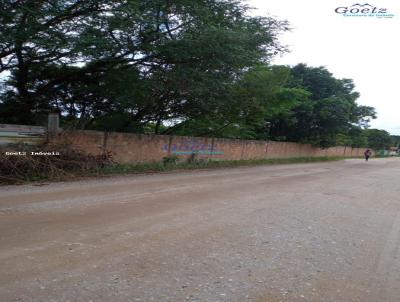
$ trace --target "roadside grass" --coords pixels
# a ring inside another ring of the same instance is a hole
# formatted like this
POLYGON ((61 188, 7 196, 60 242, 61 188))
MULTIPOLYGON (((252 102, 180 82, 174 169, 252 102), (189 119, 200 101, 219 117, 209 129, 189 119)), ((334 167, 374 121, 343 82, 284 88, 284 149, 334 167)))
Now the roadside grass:
POLYGON ((235 160, 204 160, 180 161, 168 160, 168 158, 162 162, 128 164, 111 164, 99 169, 98 174, 130 174, 152 172, 164 172, 178 170, 208 169, 213 168, 224 168, 246 166, 274 165, 281 164, 311 163, 320 162, 337 161, 345 159, 344 157, 298 157, 294 158, 285 158, 263 159, 235 160))
POLYGON ((8 163, 12 169, 8 169, 8 173, 4 173, 0 172, 0 185, 9 184, 16 184, 33 183, 47 181, 66 181, 78 178, 110 176, 111 175, 121 175, 147 173, 156 173, 174 171, 202 169, 210 169, 236 167, 285 164, 308 163, 335 161, 345 159, 345 157, 307 157, 285 158, 263 159, 235 160, 209 160, 194 158, 183 160, 175 156, 165 157, 161 162, 145 163, 128 163, 124 164, 116 163, 94 157, 86 156, 79 154, 71 153, 64 159, 60 159, 52 156, 53 161, 45 157, 40 158, 16 157, 17 161, 8 163))

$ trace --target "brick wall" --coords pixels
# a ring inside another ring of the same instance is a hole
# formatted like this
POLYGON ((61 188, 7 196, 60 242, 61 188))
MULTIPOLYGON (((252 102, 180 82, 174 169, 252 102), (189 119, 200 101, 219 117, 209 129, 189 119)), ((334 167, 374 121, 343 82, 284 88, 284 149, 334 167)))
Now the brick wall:
POLYGON ((89 131, 64 131, 57 136, 53 141, 55 143, 65 143, 70 144, 73 148, 81 150, 94 155, 100 154, 104 151, 111 151, 116 162, 124 163, 133 162, 151 162, 160 161, 164 156, 176 155, 182 158, 189 158, 194 152, 200 158, 227 160, 273 158, 304 157, 315 156, 335 156, 358 157, 363 155, 364 149, 360 148, 342 147, 334 147, 326 149, 321 149, 310 145, 287 142, 240 140, 217 138, 153 135, 146 135, 126 133, 89 131))

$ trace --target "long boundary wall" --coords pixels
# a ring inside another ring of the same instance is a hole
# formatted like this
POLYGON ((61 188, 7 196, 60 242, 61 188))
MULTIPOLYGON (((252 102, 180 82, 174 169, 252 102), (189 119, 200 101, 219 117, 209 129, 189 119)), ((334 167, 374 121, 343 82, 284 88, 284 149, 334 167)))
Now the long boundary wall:
POLYGON ((230 160, 253 159, 276 158, 303 157, 338 156, 349 157, 359 157, 363 156, 364 149, 348 147, 335 147, 324 149, 318 148, 311 145, 287 142, 245 140, 199 137, 174 136, 156 135, 148 135, 125 133, 90 131, 75 131, 63 131, 51 141, 54 143, 65 144, 69 144, 72 148, 81 150, 94 155, 99 155, 106 151, 111 152, 115 161, 120 163, 141 162, 154 162, 161 161, 163 157, 175 155, 181 158, 187 158, 195 154, 199 158, 218 160, 230 160))

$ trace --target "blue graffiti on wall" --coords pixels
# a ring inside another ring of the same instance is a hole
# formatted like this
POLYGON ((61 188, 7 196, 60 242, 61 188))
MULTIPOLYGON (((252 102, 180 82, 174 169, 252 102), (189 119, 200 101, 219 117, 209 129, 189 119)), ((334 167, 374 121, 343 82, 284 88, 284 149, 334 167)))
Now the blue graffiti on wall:
MULTIPOLYGON (((186 139, 177 144, 170 144, 170 151, 172 154, 181 155, 199 154, 200 155, 221 155, 225 153, 217 148, 219 147, 214 144, 214 146, 210 143, 205 143, 200 140, 192 139, 186 139)), ((165 144, 163 148, 164 153, 169 151, 169 144, 165 144)))

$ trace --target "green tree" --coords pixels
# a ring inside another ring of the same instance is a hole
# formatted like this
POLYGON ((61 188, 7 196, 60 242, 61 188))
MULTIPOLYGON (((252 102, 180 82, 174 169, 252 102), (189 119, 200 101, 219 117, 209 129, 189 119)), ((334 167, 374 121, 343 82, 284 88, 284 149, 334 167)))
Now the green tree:
POLYGON ((285 117, 271 120, 272 129, 271 130, 272 138, 286 137, 287 140, 294 141, 311 143, 323 147, 335 146, 338 134, 347 134, 355 125, 359 127, 365 127, 371 118, 375 118, 375 112, 373 107, 361 106, 356 103, 359 94, 354 91, 354 85, 351 79, 336 79, 325 67, 309 67, 303 64, 295 65, 291 70, 291 79, 288 87, 302 89, 309 92, 309 97, 301 102, 285 117))
POLYGON ((253 17, 248 14, 249 8, 238 1, 216 0, 138 1, 82 0, 19 1, 5 0, 0 3, 0 72, 11 72, 10 76, 1 88, 0 122, 35 123, 40 115, 54 109, 59 109, 70 127, 142 131, 152 124, 155 132, 162 132, 166 125, 173 125, 168 132, 173 133, 194 120, 204 117, 210 119, 221 114, 227 107, 232 107, 229 96, 232 84, 240 78, 243 71, 259 63, 268 61, 272 56, 285 50, 278 42, 278 34, 287 29, 287 24, 269 17, 253 17))
POLYGON ((301 89, 286 87, 290 76, 290 68, 283 66, 276 66, 258 65, 250 69, 241 75, 237 80, 226 86, 226 105, 221 104, 220 108, 207 116, 202 116, 187 123, 178 134, 193 135, 221 136, 232 138, 263 139, 267 139, 269 134, 269 125, 268 120, 274 116, 287 114, 299 102, 308 97, 308 92, 301 89))
POLYGON ((368 147, 368 140, 365 131, 361 127, 357 126, 353 126, 345 133, 341 133, 337 135, 336 140, 336 145, 342 146, 361 147, 368 147))
POLYGON ((391 135, 392 145, 394 147, 396 147, 400 149, 400 136, 398 135, 391 135))
POLYGON ((378 150, 387 150, 392 146, 392 142, 390 134, 386 131, 385 130, 373 129, 366 129, 365 132, 366 135, 368 140, 368 146, 373 149, 378 150))

